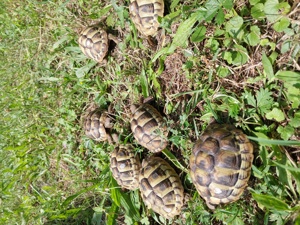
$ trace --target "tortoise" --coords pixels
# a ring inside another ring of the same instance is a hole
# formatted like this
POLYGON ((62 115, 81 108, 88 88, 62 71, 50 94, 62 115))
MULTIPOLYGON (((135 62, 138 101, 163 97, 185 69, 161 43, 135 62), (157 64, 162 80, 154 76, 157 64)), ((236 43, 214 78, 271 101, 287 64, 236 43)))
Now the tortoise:
POLYGON ((163 17, 164 11, 164 1, 162 0, 130 0, 129 10, 130 16, 137 29, 144 35, 147 36, 152 36, 156 34, 159 26, 158 17, 163 17))
POLYGON ((106 129, 108 128, 112 128, 111 118, 109 114, 106 110, 102 110, 98 108, 88 113, 84 121, 84 128, 86 136, 96 141, 107 141, 105 140, 111 141, 111 137, 108 133, 106 129))
POLYGON ((190 163, 191 177, 194 184, 201 197, 205 200, 207 205, 210 209, 214 210, 216 206, 220 204, 233 202, 238 200, 242 194, 250 177, 253 158, 253 146, 244 133, 232 125, 226 124, 220 124, 214 123, 209 126, 195 143, 190 159, 190 163))
POLYGON ((84 28, 80 34, 78 41, 80 48, 82 51, 87 57, 92 59, 100 63, 105 61, 104 59, 107 54, 109 45, 109 41, 110 39, 114 41, 115 42, 117 42, 117 38, 112 35, 107 33, 102 27, 94 25, 95 26, 89 26, 85 28, 84 28))
POLYGON ((132 146, 133 145, 127 144, 125 145, 121 145, 117 146, 111 154, 110 163, 110 169, 114 178, 121 187, 130 190, 134 190, 138 188, 139 186, 139 179, 138 181, 141 164, 140 161, 139 156, 134 154, 134 150, 132 146))
POLYGON ((154 107, 147 103, 144 103, 139 106, 133 105, 131 106, 132 116, 130 123, 131 127, 134 137, 138 143, 152 152, 155 153, 162 151, 166 147, 168 143, 167 134, 168 136, 168 131, 162 116, 154 107))
POLYGON ((175 171, 164 159, 157 157, 152 156, 152 157, 144 159, 142 163, 142 167, 140 171, 139 180, 139 184, 142 198, 148 208, 150 208, 155 212, 168 219, 172 218, 179 214, 183 205, 184 193, 183 187, 179 177, 175 171))

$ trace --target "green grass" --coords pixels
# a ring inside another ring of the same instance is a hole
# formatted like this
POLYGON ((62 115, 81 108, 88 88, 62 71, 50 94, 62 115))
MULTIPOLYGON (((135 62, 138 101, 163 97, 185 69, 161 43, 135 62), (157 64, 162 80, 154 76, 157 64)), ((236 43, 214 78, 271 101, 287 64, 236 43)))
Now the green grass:
POLYGON ((0 224, 205 224, 300 224, 300 207, 299 203, 300 187, 299 148, 300 106, 300 67, 299 63, 300 49, 300 5, 291 1, 264 0, 234 1, 229 0, 183 1, 166 1, 166 15, 161 21, 161 26, 166 38, 163 46, 159 45, 157 50, 151 50, 144 38, 139 35, 128 15, 128 1, 68 1, 2 0, 0 4, 0 83, 1 87, 0 152, 0 224), (146 151, 135 143, 129 129, 129 105, 148 95, 155 96, 157 105, 165 114, 170 131, 168 151, 164 151, 161 157, 168 158, 179 174, 185 189, 186 201, 182 214, 173 221, 167 221, 145 208, 138 192, 123 192, 112 179, 109 169, 109 153, 114 148, 105 143, 96 143, 86 138, 82 130, 82 114, 92 105, 106 108, 111 104, 116 118, 114 130, 119 133, 122 141, 133 142, 139 155, 147 155, 146 151), (247 190, 238 202, 216 208, 214 213, 209 211, 195 189, 187 172, 192 144, 206 127, 212 117, 218 121, 232 123, 243 130, 254 142, 256 147, 252 173, 247 190), (80 52, 77 41, 80 30, 85 26, 103 21, 109 30, 122 40, 108 55, 108 64, 102 67, 88 59, 80 52))

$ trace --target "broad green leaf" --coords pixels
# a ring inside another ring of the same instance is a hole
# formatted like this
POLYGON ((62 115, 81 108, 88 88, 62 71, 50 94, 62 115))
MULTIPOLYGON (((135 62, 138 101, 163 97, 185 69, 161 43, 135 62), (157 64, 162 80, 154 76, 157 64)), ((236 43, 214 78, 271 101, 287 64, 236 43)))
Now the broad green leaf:
POLYGON ((281 110, 277 108, 273 108, 272 111, 271 111, 267 113, 266 114, 266 118, 270 120, 274 119, 275 120, 279 122, 283 121, 285 118, 284 114, 281 110))
POLYGON ((289 40, 285 40, 282 45, 280 50, 282 54, 286 53, 291 50, 292 46, 293 46, 293 42, 292 41, 288 39, 289 40))
POLYGON ((271 64, 273 65, 275 63, 278 56, 278 53, 274 51, 275 52, 270 53, 272 54, 268 56, 268 58, 271 64))
POLYGON ((256 178, 262 179, 264 177, 264 173, 263 173, 254 165, 252 165, 252 172, 256 178))
POLYGON ((227 61, 227 63, 232 64, 232 53, 227 51, 223 52, 222 55, 223 59, 227 61))
POLYGON ((258 111, 262 114, 266 113, 270 109, 273 104, 274 101, 272 97, 272 92, 271 92, 267 89, 260 88, 260 90, 256 92, 256 100, 257 104, 256 106, 258 111))
POLYGON ((290 208, 286 203, 279 199, 275 197, 268 195, 253 193, 252 194, 253 198, 260 204, 265 207, 272 210, 290 210, 290 208))
POLYGON ((229 69, 226 67, 220 66, 217 68, 217 72, 218 76, 223 78, 228 76, 230 73, 229 69))
POLYGON ((228 10, 232 9, 233 5, 233 0, 223 0, 223 4, 224 8, 228 10))
POLYGON ((277 131, 281 136, 284 140, 288 140, 293 134, 294 136, 294 132, 295 132, 293 127, 289 125, 285 125, 287 126, 279 126, 277 129, 277 131))
POLYGON ((285 17, 281 19, 273 25, 274 30, 278 32, 283 32, 290 24, 290 20, 287 18, 285 17))
POLYGON ((215 21, 216 21, 218 25, 222 25, 224 23, 225 19, 225 15, 222 9, 221 8, 218 12, 217 17, 216 15, 215 21))
POLYGON ((255 19, 259 20, 263 20, 265 17, 264 9, 264 5, 261 3, 257 3, 259 4, 255 4, 251 9, 251 16, 255 19))
POLYGON ((228 61, 227 62, 232 64, 236 66, 239 66, 245 64, 248 60, 248 54, 247 49, 240 45, 235 44, 234 47, 235 51, 230 52, 230 54, 229 54, 225 52, 224 59, 228 61), (229 62, 226 58, 226 57, 227 56, 231 57, 227 59, 231 60, 229 62))
POLYGON ((244 34, 244 30, 240 28, 242 27, 244 22, 243 18, 239 16, 235 16, 228 21, 225 26, 227 32, 233 37, 241 40, 244 34))
POLYGON ((219 42, 213 38, 211 38, 207 40, 206 43, 205 47, 206 47, 210 48, 213 52, 216 52, 219 48, 219 42))
POLYGON ((267 39, 261 39, 260 44, 262 46, 269 46, 272 48, 270 49, 274 51, 276 46, 277 45, 273 42, 271 42, 267 39))
POLYGON ((277 19, 280 18, 280 15, 278 11, 278 7, 279 3, 278 0, 267 0, 265 3, 264 7, 264 11, 268 20, 273 23, 274 21, 275 23, 277 19))
POLYGON ((274 77, 274 73, 272 65, 270 61, 266 55, 265 54, 264 52, 262 56, 262 61, 264 69, 264 72, 265 76, 270 80, 268 81, 273 81, 274 77))
POLYGON ((272 23, 276 22, 279 19, 284 15, 289 12, 290 8, 290 5, 286 2, 281 2, 280 4, 278 0, 267 0, 265 3, 264 7, 264 11, 268 20, 272 23))
POLYGON ((177 47, 183 47, 187 46, 188 42, 188 39, 193 31, 193 27, 196 22, 204 19, 204 15, 206 12, 206 10, 201 8, 196 12, 192 14, 189 18, 180 24, 174 37, 173 40, 172 44, 168 47, 163 48, 159 51, 158 51, 154 57, 153 56, 152 62, 155 62, 160 56, 173 53, 175 51, 177 47))
POLYGON ((300 93, 300 89, 296 86, 300 84, 298 83, 295 84, 295 85, 288 82, 285 82, 284 85, 286 93, 287 98, 291 103, 292 101, 292 107, 294 108, 298 108, 300 104, 300 98, 299 100, 300 93))
POLYGON ((143 217, 140 222, 144 225, 150 225, 149 218, 147 217, 143 217))
POLYGON ((251 46, 255 46, 259 44, 260 42, 260 30, 258 26, 251 26, 251 29, 250 27, 251 32, 246 36, 246 40, 251 46))
POLYGON ((172 12, 173 12, 176 6, 178 5, 179 1, 180 0, 173 0, 171 3, 170 8, 172 12))
POLYGON ((194 42, 201 42, 204 38, 205 40, 206 35, 205 37, 206 31, 206 27, 204 26, 200 26, 198 27, 197 27, 191 36, 191 41, 194 42))
POLYGON ((205 3, 205 7, 207 10, 205 17, 206 22, 207 21, 211 21, 214 18, 218 11, 221 7, 221 5, 218 0, 209 0, 205 3))
POLYGON ((286 82, 299 82, 300 84, 300 72, 288 71, 279 70, 276 74, 275 76, 279 79, 286 82))
POLYGON ((294 114, 294 118, 291 118, 290 122, 289 123, 290 125, 296 128, 300 127, 300 111, 299 111, 294 114))
POLYGON ((199 10, 191 15, 188 19, 181 23, 173 39, 171 46, 172 50, 174 47, 175 49, 178 47, 185 47, 187 46, 187 42, 189 37, 193 31, 193 27, 196 22, 199 21, 203 20, 203 11, 201 11, 199 10))
POLYGON ((249 90, 249 93, 246 89, 242 95, 245 100, 246 100, 247 104, 252 106, 256 108, 256 102, 255 98, 249 90))

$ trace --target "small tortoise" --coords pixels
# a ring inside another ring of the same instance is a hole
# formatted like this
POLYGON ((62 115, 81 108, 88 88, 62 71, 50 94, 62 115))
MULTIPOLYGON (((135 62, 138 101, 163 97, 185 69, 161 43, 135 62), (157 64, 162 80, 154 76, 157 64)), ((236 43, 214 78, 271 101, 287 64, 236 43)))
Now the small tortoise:
POLYGON ((253 158, 253 146, 244 133, 240 130, 231 125, 211 124, 204 132, 194 146, 190 161, 191 177, 194 184, 201 197, 206 201, 207 206, 211 209, 215 209, 215 206, 220 204, 233 202, 239 199, 247 185, 251 173, 251 169, 253 158))
POLYGON ((149 150, 154 153, 162 151, 166 147, 168 143, 167 134, 168 136, 168 131, 163 119, 160 113, 152 106, 147 103, 145 103, 138 107, 134 105, 131 108, 132 113, 131 124, 131 129, 136 140, 141 145, 149 150))
POLYGON ((87 115, 84 122, 84 127, 86 136, 96 141, 102 141, 111 140, 111 136, 107 133, 106 128, 112 128, 111 119, 108 112, 103 110, 97 109, 95 109, 87 114, 87 115))
POLYGON ((138 188, 139 186, 139 179, 138 181, 141 164, 140 166, 140 161, 139 157, 135 154, 132 146, 128 144, 126 145, 121 145, 117 146, 113 152, 111 153, 110 164, 110 168, 115 179, 120 186, 129 190, 133 190, 138 188))
POLYGON ((78 41, 80 48, 85 55, 90 58, 100 63, 105 61, 104 59, 107 54, 109 45, 109 39, 114 40, 112 41, 117 42, 117 39, 112 35, 107 33, 103 28, 96 26, 90 26, 83 29, 83 30, 80 34, 78 41))
POLYGON ((148 36, 152 36, 156 34, 159 26, 158 17, 163 17, 164 11, 164 1, 162 0, 130 0, 130 3, 129 10, 131 18, 137 28, 143 35, 148 36))
POLYGON ((184 193, 183 195, 184 190, 179 177, 175 171, 166 161, 161 158, 152 156, 152 157, 143 160, 142 167, 140 171, 139 180, 141 195, 146 205, 150 208, 155 212, 168 219, 170 219, 179 214, 183 205, 184 193))

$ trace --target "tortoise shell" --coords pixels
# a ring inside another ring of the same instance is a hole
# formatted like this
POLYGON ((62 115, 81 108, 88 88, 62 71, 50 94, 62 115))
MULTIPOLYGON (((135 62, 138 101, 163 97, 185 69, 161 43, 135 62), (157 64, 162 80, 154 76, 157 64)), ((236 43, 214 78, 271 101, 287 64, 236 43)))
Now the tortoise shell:
POLYGON ((168 136, 168 131, 163 119, 160 113, 152 106, 146 103, 138 107, 133 107, 132 109, 131 128, 134 136, 138 143, 149 150, 154 153, 162 151, 166 147, 168 143, 167 134, 168 136))
POLYGON ((81 33, 79 38, 78 41, 80 48, 85 55, 90 58, 98 62, 102 62, 106 55, 108 51, 108 45, 109 41, 108 40, 108 36, 107 32, 103 29, 99 27, 94 26, 90 26, 90 27, 85 28, 81 33))
POLYGON ((109 112, 98 109, 97 109, 88 113, 88 114, 85 119, 84 123, 84 127, 86 136, 96 141, 105 141, 108 139, 108 135, 106 131, 106 128, 109 127, 109 118, 108 113, 109 112))
POLYGON ((206 129, 194 146, 190 161, 191 177, 194 184, 201 197, 205 200, 207 205, 210 209, 214 209, 217 204, 234 202, 239 199, 247 185, 251 173, 251 169, 253 158, 253 146, 244 133, 240 130, 231 125, 212 124, 206 129))
POLYGON ((157 31, 159 26, 158 17, 163 17, 164 11, 164 1, 162 0, 130 0, 130 4, 129 9, 130 15, 133 22, 137 28, 142 34, 146 36, 150 36, 155 35, 157 31))
POLYGON ((142 167, 140 171, 139 182, 142 199, 144 200, 145 204, 155 212, 168 219, 170 219, 179 214, 183 205, 183 200, 184 196, 183 193, 184 190, 179 177, 175 171, 166 161, 161 158, 157 157, 151 157, 143 160, 142 167))
POLYGON ((138 188, 139 186, 139 180, 138 180, 141 164, 140 166, 140 161, 139 156, 135 155, 133 147, 130 145, 121 145, 116 147, 114 151, 111 153, 110 164, 110 169, 112 172, 112 174, 115 179, 120 186, 129 190, 133 190, 138 188))

